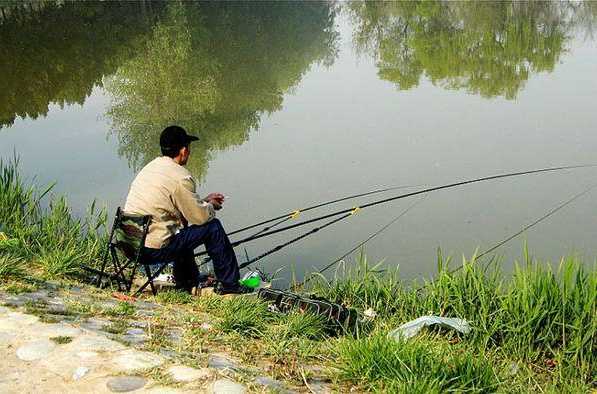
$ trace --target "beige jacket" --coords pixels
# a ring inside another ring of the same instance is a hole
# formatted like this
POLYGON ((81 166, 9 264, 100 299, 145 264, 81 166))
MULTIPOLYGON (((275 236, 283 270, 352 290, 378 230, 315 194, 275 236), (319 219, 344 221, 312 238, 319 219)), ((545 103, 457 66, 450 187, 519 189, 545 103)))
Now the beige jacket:
POLYGON ((196 184, 189 171, 167 156, 163 156, 155 159, 146 165, 138 174, 133 181, 123 210, 128 213, 151 215, 152 219, 145 244, 146 247, 158 249, 167 245, 171 236, 186 225, 196 224, 201 225, 216 217, 213 205, 200 199, 196 191, 196 184))

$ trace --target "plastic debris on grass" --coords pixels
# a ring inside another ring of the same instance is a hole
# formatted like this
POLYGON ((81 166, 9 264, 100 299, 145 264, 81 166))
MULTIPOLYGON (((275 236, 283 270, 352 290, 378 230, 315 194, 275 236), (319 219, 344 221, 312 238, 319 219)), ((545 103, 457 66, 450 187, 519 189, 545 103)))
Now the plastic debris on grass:
POLYGON ((468 334, 471 329, 467 321, 463 319, 435 316, 422 316, 408 322, 391 331, 388 335, 395 340, 408 339, 416 335, 425 327, 436 325, 457 331, 463 334, 468 334))

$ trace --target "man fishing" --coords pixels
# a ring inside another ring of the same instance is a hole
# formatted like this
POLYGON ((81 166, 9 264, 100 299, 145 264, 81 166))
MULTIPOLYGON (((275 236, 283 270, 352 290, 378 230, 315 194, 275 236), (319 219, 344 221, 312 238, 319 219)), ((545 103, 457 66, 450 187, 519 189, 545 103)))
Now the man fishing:
POLYGON ((199 139, 189 134, 180 126, 169 126, 164 129, 160 136, 160 146, 162 155, 149 163, 138 173, 131 185, 124 210, 129 213, 148 215, 152 218, 142 253, 143 262, 149 264, 168 261, 174 261, 174 277, 177 288, 191 292, 199 283, 199 271, 194 259, 194 250, 203 243, 213 263, 216 280, 220 283, 215 292, 221 294, 229 294, 249 292, 247 288, 239 284, 239 269, 235 253, 220 221, 216 217, 215 211, 221 210, 225 197, 219 193, 210 193, 204 199, 200 199, 191 173, 185 167, 190 155, 190 143, 199 139))

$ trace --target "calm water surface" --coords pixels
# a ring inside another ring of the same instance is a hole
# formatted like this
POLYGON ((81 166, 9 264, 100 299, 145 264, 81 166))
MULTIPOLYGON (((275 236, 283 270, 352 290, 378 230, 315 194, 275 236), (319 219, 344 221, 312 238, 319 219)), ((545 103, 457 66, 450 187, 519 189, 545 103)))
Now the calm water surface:
MULTIPOLYGON (((478 176, 556 165, 597 162, 597 3, 466 3, 454 2, 402 3, 117 3, 76 3, 47 1, 27 6, 0 5, 0 156, 5 159, 18 152, 24 173, 42 184, 57 181, 56 194, 66 194, 76 214, 82 214, 94 198, 111 212, 123 202, 135 172, 158 154, 157 138, 165 125, 179 123, 202 138, 193 148, 190 169, 201 183, 201 192, 220 191, 230 196, 220 216, 230 230, 323 200, 386 186, 403 185, 435 185, 478 176)), ((427 276, 435 270, 436 248, 456 257, 493 245, 597 180, 596 168, 497 181, 434 193, 367 246, 368 259, 400 266, 405 277, 427 276)), ((537 257, 554 260, 565 254, 576 253, 591 261, 597 254, 597 191, 584 197, 498 251, 508 262, 519 257, 524 239, 537 257)), ((335 259, 410 205, 413 199, 372 208, 265 259, 260 265, 267 270, 293 266, 298 275, 335 259)), ((297 233, 251 242, 245 251, 252 257, 297 233)), ((351 201, 337 208, 354 206, 351 201)))

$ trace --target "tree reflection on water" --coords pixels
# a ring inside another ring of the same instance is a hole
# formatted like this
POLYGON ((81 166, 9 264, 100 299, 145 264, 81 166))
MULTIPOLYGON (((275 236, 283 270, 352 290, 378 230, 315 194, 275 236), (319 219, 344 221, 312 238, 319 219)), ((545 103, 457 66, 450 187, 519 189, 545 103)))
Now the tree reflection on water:
POLYGON ((597 2, 451 2, 445 1, 332 3, 324 2, 81 2, 46 0, 28 8, 17 2, 0 5, 0 125, 11 126, 17 116, 35 118, 46 115, 50 104, 83 104, 95 86, 104 87, 112 99, 105 114, 119 145, 119 153, 136 169, 160 153, 157 144, 159 132, 169 124, 178 123, 201 138, 194 146, 191 169, 199 179, 204 175, 212 152, 243 143, 259 126, 262 116, 282 109, 284 95, 295 88, 313 64, 332 65, 337 56, 339 36, 335 24, 338 14, 346 11, 354 30, 353 41, 358 53, 374 57, 380 78, 392 82, 401 90, 415 88, 425 77, 439 87, 462 90, 485 97, 515 98, 533 73, 552 71, 579 28, 591 35, 597 18, 597 2))
POLYGON ((189 167, 198 178, 206 172, 210 152, 243 143, 248 137, 250 131, 258 127, 262 114, 281 110, 284 95, 297 84, 313 63, 331 64, 336 56, 337 33, 333 30, 335 9, 326 3, 310 3, 299 6, 291 3, 200 3, 170 4, 166 17, 154 26, 151 36, 145 43, 139 55, 121 65, 117 73, 108 79, 106 87, 114 99, 107 113, 113 124, 113 131, 120 141, 120 151, 136 168, 159 154, 158 135, 164 127, 173 123, 179 124, 201 138, 193 146, 193 156, 189 167))
POLYGON ((395 83, 400 91, 416 87, 425 75, 433 84, 452 89, 464 89, 471 93, 487 97, 503 96, 508 99, 514 99, 532 73, 551 72, 565 50, 565 44, 571 37, 571 30, 581 25, 590 32, 597 10, 594 3, 528 2, 483 2, 417 1, 413 2, 355 2, 348 5, 349 13, 355 26, 354 42, 358 51, 375 57, 380 78, 395 83))

